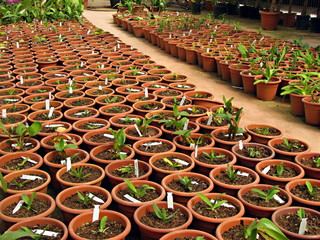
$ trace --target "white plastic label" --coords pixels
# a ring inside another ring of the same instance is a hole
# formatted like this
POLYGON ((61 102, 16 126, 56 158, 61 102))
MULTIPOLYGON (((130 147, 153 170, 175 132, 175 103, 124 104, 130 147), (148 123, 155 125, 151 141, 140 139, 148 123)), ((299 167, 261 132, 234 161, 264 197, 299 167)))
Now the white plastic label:
POLYGON ((139 136, 142 137, 142 135, 137 125, 135 123, 134 126, 139 136))
POLYGON ((262 171, 262 173, 266 174, 270 171, 271 167, 272 166, 269 166, 265 167, 262 171))
POLYGON ((139 177, 139 172, 138 161, 136 158, 134 161, 134 166, 135 176, 138 177, 139 177))
POLYGON ((11 78, 11 76, 10 72, 7 72, 8 78, 11 78))
POLYGON ((134 203, 139 203, 142 202, 134 198, 128 194, 125 194, 124 197, 130 201, 134 203))
POLYGON ((67 171, 70 171, 71 169, 71 159, 72 158, 68 157, 66 159, 66 165, 67 171))
POLYGON ((48 114, 48 118, 51 118, 53 114, 54 110, 54 107, 50 107, 49 113, 48 114))
POLYGON ((24 203, 24 200, 20 200, 15 207, 12 212, 12 214, 14 214, 21 208, 24 203))
POLYGON ((2 118, 7 118, 7 110, 6 109, 2 109, 2 118))
MULTIPOLYGON (((23 146, 27 146, 32 145, 32 143, 24 143, 23 146)), ((17 144, 13 143, 15 144, 11 144, 11 147, 17 147, 19 145, 17 144)))
POLYGON ((149 143, 145 143, 141 145, 149 147, 151 146, 155 146, 162 145, 162 142, 151 142, 149 143))
POLYGON ((20 176, 20 179, 25 180, 32 180, 33 181, 39 179, 39 180, 44 179, 42 177, 29 175, 24 175, 24 174, 20 176))
POLYGON ((62 124, 48 124, 50 125, 45 125, 46 128, 51 128, 60 127, 64 127, 64 125, 62 124))
POLYGON ((174 209, 173 202, 173 197, 172 192, 167 192, 167 208, 170 209, 174 209))
POLYGON ((6 99, 8 98, 4 99, 3 100, 11 102, 15 102, 20 100, 18 99, 6 99))
POLYGON ((184 85, 177 85, 178 88, 192 88, 190 86, 184 85))
POLYGON ((239 142, 239 149, 242 150, 243 148, 243 143, 241 139, 239 142))
MULTIPOLYGON (((138 118, 129 118, 130 121, 134 121, 138 118)), ((124 118, 120 118, 120 120, 127 120, 124 118)))
POLYGON ((194 143, 190 143, 190 147, 189 145, 190 148, 195 148, 195 144, 194 143))
POLYGON ((301 222, 300 223, 299 230, 298 234, 303 235, 304 235, 306 230, 307 224, 307 222, 308 218, 302 218, 301 222))
POLYGON ((184 125, 183 128, 183 130, 187 130, 189 122, 189 118, 184 125))
POLYGON ((20 47, 19 42, 16 42, 16 47, 19 48, 20 47))
POLYGON ((198 156, 198 145, 196 145, 195 148, 195 158, 199 157, 198 156))
MULTIPOLYGON (((34 164, 37 164, 38 162, 34 160, 28 158, 28 160, 27 161, 34 164)), ((22 159, 26 159, 26 157, 21 156, 22 159)))
POLYGON ((105 81, 105 85, 108 85, 108 78, 106 78, 105 81))
POLYGON ((179 106, 183 106, 184 102, 185 102, 186 98, 187 97, 183 96, 180 102, 179 106))
POLYGON ((87 35, 89 35, 91 31, 90 28, 87 32, 87 35))
POLYGON ((245 172, 237 171, 237 175, 242 176, 248 177, 249 175, 249 173, 245 172))
POLYGON ((140 90, 139 89, 127 88, 128 91, 135 92, 140 92, 140 90))
POLYGON ((199 183, 195 181, 191 181, 191 184, 194 184, 199 185, 199 183))
POLYGON ((286 202, 282 199, 276 194, 275 194, 273 198, 278 202, 278 203, 283 204, 286 202))
MULTIPOLYGON (((105 124, 99 123, 88 123, 89 125, 98 126, 105 126, 105 124)), ((112 136, 113 136, 113 135, 112 134, 112 136)))
POLYGON ((144 88, 144 92, 145 98, 148 98, 148 89, 146 88, 144 88))
POLYGON ((92 222, 97 221, 99 219, 100 209, 100 205, 94 205, 93 213, 92 218, 92 222))
POLYGON ((48 94, 48 98, 50 101, 52 97, 52 93, 50 91, 48 94))
POLYGON ((50 100, 48 99, 46 100, 45 101, 45 110, 50 110, 50 100))
POLYGON ((24 82, 24 80, 22 76, 20 76, 20 83, 23 84, 24 82))
POLYGON ((154 85, 153 86, 153 87, 158 88, 164 88, 166 87, 156 84, 154 85))
POLYGON ((103 90, 101 85, 99 85, 98 88, 98 90, 102 91, 103 90))
POLYGON ((211 113, 209 117, 206 125, 208 126, 211 125, 213 118, 213 113, 212 115, 211 113))
POLYGON ((224 204, 220 205, 228 208, 234 208, 236 207, 231 204, 227 203, 222 203, 224 204))
POLYGON ((109 138, 114 139, 114 136, 112 134, 108 134, 107 133, 103 134, 103 136, 109 138))
POLYGON ((104 201, 91 193, 90 194, 89 192, 88 197, 95 201, 99 203, 102 203, 103 205, 104 201))
POLYGON ((189 165, 189 163, 185 161, 180 159, 174 158, 173 160, 178 163, 182 165, 187 166, 189 165))
POLYGON ((38 235, 52 237, 57 237, 58 235, 58 233, 56 232, 50 231, 39 229, 35 229, 33 230, 32 231, 32 232, 38 235))
POLYGON ((69 87, 69 94, 72 94, 73 92, 73 91, 72 87, 69 87))
POLYGON ((61 165, 66 165, 66 160, 62 160, 60 161, 61 165))

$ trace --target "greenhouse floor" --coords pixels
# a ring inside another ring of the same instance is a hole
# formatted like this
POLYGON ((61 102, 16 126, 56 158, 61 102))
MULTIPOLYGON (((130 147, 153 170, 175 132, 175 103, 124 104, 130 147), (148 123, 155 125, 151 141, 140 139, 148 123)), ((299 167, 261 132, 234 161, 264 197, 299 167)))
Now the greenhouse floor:
MULTIPOLYGON (((320 128, 308 125, 305 123, 303 118, 293 116, 290 112, 290 104, 287 98, 278 97, 273 101, 263 101, 259 100, 253 95, 248 94, 239 89, 232 88, 230 84, 223 80, 214 73, 205 72, 198 66, 192 65, 173 57, 164 52, 159 48, 153 45, 143 38, 138 38, 114 24, 112 16, 117 11, 110 9, 105 10, 95 11, 86 10, 84 16, 98 27, 111 32, 118 37, 124 42, 131 45, 140 51, 148 55, 158 64, 164 65, 173 72, 187 75, 189 79, 188 82, 196 84, 198 86, 197 90, 202 90, 211 92, 214 96, 214 100, 222 100, 223 94, 228 98, 234 97, 234 105, 238 107, 244 107, 244 114, 240 124, 243 128, 246 124, 257 123, 274 125, 283 130, 285 137, 293 137, 305 141, 309 143, 312 151, 320 151, 320 128)), ((320 45, 320 39, 319 34, 312 34, 305 31, 299 31, 288 28, 284 28, 280 27, 280 31, 264 32, 269 35, 284 36, 299 34, 307 37, 305 38, 310 45, 320 45)), ((238 19, 241 28, 255 30, 259 29, 259 22, 246 19, 238 19)), ((234 17, 229 21, 233 24, 234 17)))

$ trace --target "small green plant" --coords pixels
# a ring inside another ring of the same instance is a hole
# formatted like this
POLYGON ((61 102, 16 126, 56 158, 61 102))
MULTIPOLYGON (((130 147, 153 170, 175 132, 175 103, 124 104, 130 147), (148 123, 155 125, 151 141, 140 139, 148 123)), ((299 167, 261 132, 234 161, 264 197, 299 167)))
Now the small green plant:
POLYGON ((282 146, 285 147, 286 150, 290 152, 293 151, 294 148, 298 148, 298 146, 294 144, 299 142, 295 140, 296 141, 290 141, 286 138, 284 137, 282 138, 283 140, 282 146))
POLYGON ((175 134, 179 134, 184 140, 187 144, 191 145, 192 143, 195 147, 197 145, 198 147, 201 143, 202 145, 203 135, 199 136, 195 141, 195 139, 191 137, 191 133, 192 134, 190 130, 179 130, 174 132, 175 134))
POLYGON ((189 178, 186 176, 182 177, 179 175, 178 175, 180 183, 182 184, 185 189, 185 190, 190 191, 192 191, 192 187, 190 186, 193 180, 193 178, 189 178))
POLYGON ((109 217, 105 216, 100 220, 99 228, 99 232, 102 233, 104 233, 108 228, 106 226, 108 218, 109 217))
POLYGON ((166 209, 162 208, 161 210, 156 203, 153 203, 153 206, 154 212, 158 218, 162 220, 164 222, 169 222, 179 211, 179 209, 178 209, 172 214, 168 216, 166 215, 168 215, 166 209))
POLYGON ((116 96, 110 96, 112 97, 108 97, 104 98, 104 102, 107 103, 112 103, 117 101, 118 99, 118 97, 116 96))
POLYGON ((271 67, 268 65, 265 66, 265 71, 252 70, 253 73, 257 75, 261 75, 264 77, 260 79, 259 79, 254 82, 254 86, 255 85, 259 83, 265 83, 265 84, 269 83, 270 80, 271 82, 272 77, 276 76, 277 73, 279 69, 272 67, 271 67))
POLYGON ((69 169, 72 171, 69 171, 69 174, 81 180, 85 179, 86 178, 91 175, 91 173, 85 174, 83 172, 83 166, 81 166, 77 168, 73 168, 69 169))
POLYGON ((183 111, 179 112, 178 110, 178 106, 176 105, 174 105, 173 110, 174 117, 170 117, 166 119, 162 119, 158 122, 160 123, 164 123, 166 128, 173 128, 176 130, 182 130, 185 124, 188 120, 186 117, 182 117, 190 114, 186 113, 188 112, 183 111))
POLYGON ((228 163, 227 166, 227 174, 229 179, 233 182, 237 177, 237 172, 238 171, 234 170, 233 166, 230 166, 228 163))
POLYGON ((254 158, 258 158, 262 155, 261 154, 260 152, 255 150, 255 148, 248 147, 246 148, 249 152, 249 157, 254 158))
POLYGON ((303 208, 299 208, 298 212, 297 210, 297 215, 299 216, 300 220, 303 220, 301 219, 306 218, 306 214, 303 208))
POLYGON ((182 167, 182 164, 179 163, 175 161, 172 161, 167 158, 163 158, 163 161, 169 166, 173 167, 174 168, 178 168, 182 167))
POLYGON ((26 180, 22 182, 18 182, 17 180, 13 180, 11 183, 12 185, 17 186, 20 188, 21 188, 30 182, 32 181, 30 180, 26 180))
POLYGON ((13 240, 26 237, 32 237, 30 238, 35 239, 38 235, 34 233, 30 230, 27 228, 28 230, 23 229, 26 227, 22 227, 22 228, 16 231, 7 231, 1 235, 0 234, 0 239, 3 240, 13 240))
POLYGON ((319 157, 315 160, 314 161, 314 162, 317 168, 319 168, 320 166, 320 157, 319 157))
POLYGON ((153 116, 148 119, 146 118, 137 118, 135 121, 135 122, 138 127, 139 131, 143 134, 145 133, 148 128, 150 123, 152 122, 155 117, 156 116, 153 116))
POLYGON ((22 194, 21 197, 24 202, 24 205, 22 207, 28 210, 31 210, 33 211, 35 210, 32 210, 32 209, 33 205, 33 202, 35 198, 37 193, 35 192, 33 192, 29 198, 26 194, 22 194))
POLYGON ((315 196, 316 195, 318 191, 318 187, 312 185, 310 181, 306 181, 305 184, 307 188, 308 192, 311 196, 315 196))
POLYGON ((266 128, 259 128, 256 130, 258 134, 264 135, 268 135, 270 130, 267 126, 266 128))
POLYGON ((279 187, 278 185, 275 185, 266 192, 263 191, 259 189, 254 188, 250 190, 253 190, 251 191, 258 193, 253 195, 257 197, 263 199, 265 199, 263 200, 268 201, 274 198, 275 194, 276 194, 281 190, 275 189, 279 187))
POLYGON ((233 105, 232 102, 234 99, 234 97, 231 97, 231 98, 227 100, 225 96, 223 96, 222 101, 223 99, 224 107, 224 111, 227 112, 231 113, 233 109, 233 105))
POLYGON ((217 197, 213 202, 203 194, 201 193, 196 194, 201 198, 203 202, 204 202, 209 206, 206 208, 204 208, 212 211, 214 211, 219 207, 228 202, 227 200, 221 200, 221 201, 219 200, 222 195, 225 195, 225 193, 222 193, 219 195, 217 197))
POLYGON ((218 117, 221 117, 225 119, 228 123, 228 137, 230 141, 234 140, 235 136, 238 134, 244 133, 244 131, 243 129, 239 127, 239 123, 241 118, 241 113, 242 115, 243 108, 241 108, 237 113, 235 117, 234 117, 231 113, 227 112, 224 114, 218 115, 218 117))
POLYGON ((91 205, 92 201, 92 200, 94 196, 89 197, 89 194, 82 195, 79 191, 77 191, 77 195, 79 199, 78 202, 79 202, 85 205, 91 205))
POLYGON ((131 174, 134 170, 134 166, 131 164, 123 166, 121 168, 117 168, 117 172, 118 170, 122 175, 127 174, 131 174))
POLYGON ((276 165, 276 174, 279 178, 280 177, 283 175, 284 167, 283 162, 282 162, 278 165, 276 165))
POLYGON ((0 181, 3 192, 6 193, 7 191, 7 183, 4 178, 1 171, 0 172, 0 181))
POLYGON ((211 161, 212 162, 218 162, 219 159, 224 158, 227 156, 225 155, 216 153, 212 150, 210 153, 204 152, 201 153, 204 154, 205 158, 211 161))
POLYGON ((125 142, 126 140, 126 136, 123 129, 119 129, 119 130, 115 132, 112 128, 109 128, 109 130, 114 137, 113 150, 115 151, 115 155, 112 157, 115 159, 120 159, 124 160, 126 158, 126 154, 122 154, 121 151, 122 148, 126 146, 125 142))
POLYGON ((127 179, 123 179, 125 180, 123 181, 127 183, 127 187, 129 188, 130 192, 129 194, 133 197, 140 198, 144 197, 147 193, 147 190, 155 190, 155 188, 150 186, 146 184, 143 185, 137 188, 133 185, 131 181, 127 179))
MULTIPOLYGON (((64 140, 63 138, 60 138, 59 142, 56 144, 54 144, 54 147, 57 152, 58 152, 61 157, 62 160, 65 160, 68 156, 65 150, 70 149, 75 149, 79 147, 75 144, 71 143, 72 144, 67 144, 64 140)), ((73 155, 72 157, 71 155, 71 159, 72 159, 77 155, 73 155)))

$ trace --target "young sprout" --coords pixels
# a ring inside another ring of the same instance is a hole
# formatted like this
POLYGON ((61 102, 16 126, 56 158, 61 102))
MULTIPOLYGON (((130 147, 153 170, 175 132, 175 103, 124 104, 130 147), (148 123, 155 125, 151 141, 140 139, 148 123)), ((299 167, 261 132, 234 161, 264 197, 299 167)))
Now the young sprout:
POLYGON ((227 200, 223 200, 219 201, 219 200, 221 196, 226 194, 227 193, 222 193, 219 195, 217 197, 213 202, 211 200, 201 193, 196 194, 208 205, 208 207, 204 209, 210 209, 208 210, 214 211, 219 207, 224 204, 228 202, 227 200))
POLYGON ((187 178, 189 177, 185 176, 182 178, 179 174, 178 176, 181 184, 183 184, 183 187, 188 191, 192 191, 192 187, 190 187, 191 184, 193 180, 192 178, 187 178))
POLYGON ((116 152, 114 156, 114 159, 119 159, 123 160, 126 158, 126 154, 122 154, 121 152, 122 148, 126 146, 125 142, 126 140, 126 136, 123 129, 119 129, 119 130, 115 132, 112 128, 107 129, 109 130, 114 137, 113 150, 116 152))
POLYGON ((114 97, 108 97, 104 98, 104 102, 107 103, 112 103, 116 101, 117 101, 118 97, 116 96, 112 96, 114 97))
POLYGON ((256 130, 258 134, 266 135, 269 134, 270 129, 268 128, 259 128, 256 130))
POLYGON ((279 165, 276 165, 276 175, 280 177, 281 176, 283 175, 284 168, 283 163, 282 161, 279 165))
POLYGON ((7 192, 7 183, 4 178, 1 171, 0 172, 0 181, 3 192, 7 193, 5 192, 7 192))
POLYGON ((227 174, 229 179, 233 182, 237 177, 237 172, 238 172, 237 170, 235 171, 232 165, 231 167, 228 163, 227 166, 227 174))
MULTIPOLYGON (((55 150, 59 153, 62 159, 66 159, 67 158, 67 154, 65 150, 70 149, 74 149, 78 148, 78 146, 72 143, 73 144, 68 144, 63 140, 65 139, 61 138, 60 139, 58 143, 54 145, 55 150)), ((73 159, 76 156, 72 156, 73 159)))
POLYGON ((318 188, 312 185, 310 181, 306 181, 305 184, 307 187, 308 193, 312 196, 314 196, 316 193, 318 188))
POLYGON ((131 174, 134 170, 134 168, 132 164, 128 164, 130 165, 122 166, 122 167, 117 169, 117 171, 119 171, 122 175, 127 174, 131 174))
POLYGON ((258 193, 253 195, 259 198, 263 199, 265 199, 263 200, 268 201, 274 198, 274 195, 278 193, 280 190, 275 189, 280 186, 276 185, 274 186, 268 190, 268 192, 266 193, 258 189, 254 188, 253 187, 252 191, 258 193))
POLYGON ((24 202, 25 206, 21 206, 24 208, 28 210, 31 210, 33 205, 33 202, 36 196, 36 192, 33 192, 29 198, 26 194, 22 194, 21 197, 24 202))
POLYGON ((130 194, 132 197, 141 198, 145 196, 147 192, 147 190, 155 190, 155 188, 150 186, 146 184, 143 185, 137 188, 133 185, 131 181, 127 179, 124 179, 124 182, 126 182, 128 187, 130 191, 130 194))
POLYGON ((319 168, 320 166, 320 157, 318 157, 315 161, 314 159, 314 163, 315 163, 317 168, 319 168))
POLYGON ((217 162, 219 158, 223 158, 226 157, 226 156, 222 154, 218 154, 213 151, 209 152, 211 153, 203 152, 201 153, 204 154, 206 159, 210 160, 212 162, 217 162))
POLYGON ((79 191, 77 191, 77 195, 79 199, 78 202, 79 202, 85 205, 90 205, 92 202, 93 196, 94 198, 93 194, 90 198, 89 195, 89 194, 82 195, 79 191))
POLYGON ((303 220, 301 219, 306 218, 306 214, 303 208, 299 208, 298 212, 297 210, 297 215, 299 216, 300 220, 303 220))
POLYGON ((84 176, 83 170, 83 166, 78 167, 80 168, 71 168, 71 171, 69 172, 70 174, 71 175, 81 180, 85 179, 86 178, 92 174, 90 173, 89 173, 85 175, 84 176))
POLYGON ((104 233, 108 228, 106 226, 108 218, 109 217, 105 216, 100 220, 99 228, 99 232, 102 233, 104 233))
POLYGON ((163 158, 163 161, 168 165, 174 168, 177 168, 182 167, 182 164, 179 163, 175 161, 172 161, 167 158, 163 158))
POLYGON ((290 142, 287 138, 283 137, 282 140, 283 138, 283 144, 282 144, 286 149, 286 150, 290 152, 293 151, 293 148, 298 148, 298 146, 293 143, 297 143, 299 141, 294 140, 296 141, 292 141, 290 142))
POLYGON ((160 209, 156 203, 153 203, 153 206, 154 212, 158 218, 162 220, 163 222, 167 222, 171 221, 171 220, 179 211, 179 209, 178 209, 172 214, 168 216, 167 217, 167 212, 165 208, 160 209))

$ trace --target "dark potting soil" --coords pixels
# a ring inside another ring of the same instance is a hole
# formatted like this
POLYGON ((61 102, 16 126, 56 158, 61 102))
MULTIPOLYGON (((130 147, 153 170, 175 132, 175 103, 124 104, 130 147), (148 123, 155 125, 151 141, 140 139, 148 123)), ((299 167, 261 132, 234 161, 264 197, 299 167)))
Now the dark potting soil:
POLYGON ((230 162, 231 162, 231 160, 228 156, 223 154, 219 154, 215 153, 216 158, 213 160, 212 160, 207 156, 201 152, 198 156, 197 159, 198 160, 201 162, 208 164, 215 165, 221 165, 226 164, 230 162))
MULTIPOLYGON (((57 233, 58 233, 56 237, 51 237, 42 235, 40 240, 56 240, 61 239, 64 233, 63 229, 61 229, 58 227, 53 225, 45 224, 37 224, 33 226, 29 226, 28 229, 32 230, 39 229, 45 231, 51 231, 57 233)), ((23 237, 21 238, 16 239, 19 240, 30 240, 35 238, 29 237, 23 237)))
MULTIPOLYGON (((38 82, 29 81, 27 82, 22 83, 24 84, 20 84, 23 86, 36 86, 41 84, 38 82)), ((29 78, 28 79, 32 78, 36 78, 39 76, 28 76, 29 78)))
MULTIPOLYGON (((158 131, 154 130, 156 129, 151 128, 147 128, 144 132, 141 132, 142 135, 141 138, 146 137, 151 137, 156 135, 157 133, 158 135, 158 131)), ((127 135, 135 137, 140 137, 137 131, 135 130, 137 129, 131 129, 133 130, 128 130, 126 133, 127 135)))
POLYGON ((159 92, 158 95, 163 96, 177 96, 181 94, 177 91, 171 90, 164 90, 166 91, 159 92))
POLYGON ((42 96, 37 97, 37 96, 34 97, 28 101, 34 102, 33 103, 45 101, 46 99, 46 97, 42 96))
POLYGON ((14 170, 16 171, 30 168, 34 166, 35 166, 35 164, 31 162, 27 161, 22 165, 24 159, 20 157, 11 160, 2 165, 1 164, 1 168, 9 170, 14 170), (20 163, 20 167, 19 165, 20 163))
POLYGON ((21 107, 10 107, 12 108, 7 108, 7 113, 13 113, 25 110, 27 108, 21 107))
POLYGON ((79 126, 80 129, 89 130, 94 130, 102 128, 106 126, 105 124, 97 121, 91 121, 89 122, 88 122, 84 124, 79 126))
POLYGON ((208 126, 218 126, 216 127, 223 126, 227 126, 228 122, 227 121, 223 119, 218 117, 214 117, 213 120, 210 125, 207 125, 208 121, 209 120, 203 120, 199 122, 202 124, 208 126))
POLYGON ((227 171, 223 171, 219 173, 219 174, 214 177, 217 181, 230 185, 246 185, 251 183, 255 180, 254 179, 251 175, 248 176, 236 175, 236 177, 232 182, 228 176, 227 171))
MULTIPOLYGON (((5 89, 11 87, 11 85, 9 84, 1 84, 0 87, 0 89, 5 89)), ((5 81, 9 80, 7 78, 6 77, 5 81)))
POLYGON ((124 226, 123 228, 122 224, 116 221, 107 220, 106 226, 104 231, 99 231, 100 223, 99 219, 96 221, 87 223, 83 225, 76 230, 76 234, 83 238, 92 239, 96 239, 94 240, 101 239, 110 239, 120 234, 124 231, 124 226))
POLYGON ((21 99, 11 97, 10 98, 2 99, 0 100, 0 104, 4 104, 2 105, 8 104, 12 104, 13 102, 17 102, 21 99), (13 100, 17 100, 15 101, 10 101, 11 99, 13 100))
POLYGON ((226 141, 237 142, 241 140, 244 140, 248 138, 244 135, 239 135, 233 136, 235 137, 231 140, 230 141, 229 135, 225 132, 226 133, 222 132, 217 135, 216 136, 218 139, 226 141))
MULTIPOLYGON (((268 201, 267 201, 256 196, 253 196, 257 194, 258 193, 251 191, 249 191, 242 196, 244 200, 254 205, 264 207, 278 207, 284 205, 282 204, 281 204, 277 201, 275 199, 271 199, 268 201)), ((287 202, 287 198, 286 195, 282 194, 279 191, 277 194, 285 203, 287 202)), ((266 190, 260 190, 266 193, 269 192, 266 190)))
MULTIPOLYGON (((61 175, 61 179, 67 182, 76 183, 84 183, 93 181, 97 179, 101 176, 101 172, 98 170, 88 166, 83 166, 82 169, 83 176, 89 174, 88 176, 82 179, 80 179, 70 174, 71 170, 69 172, 65 172, 65 173, 61 175)), ((80 167, 76 168, 79 172, 79 168, 80 167)))
MULTIPOLYGON (((131 201, 126 198, 123 196, 127 194, 140 201, 141 202, 146 202, 151 201, 159 197, 160 195, 156 190, 148 189, 147 188, 146 193, 143 197, 139 197, 131 193, 131 191, 127 188, 123 190, 121 190, 117 193, 117 197, 125 201, 129 202, 131 201)), ((136 187, 137 191, 138 190, 142 187, 136 187)))
POLYGON ((267 175, 271 176, 275 176, 281 178, 289 178, 296 177, 298 174, 293 168, 285 166, 283 166, 283 172, 281 176, 278 176, 277 173, 276 166, 270 166, 270 170, 268 171, 267 175))
MULTIPOLYGON (((112 160, 121 159, 115 155, 119 154, 114 150, 112 149, 108 149, 106 150, 105 150, 97 154, 96 157, 100 159, 108 160, 112 160)), ((127 153, 127 157, 129 155, 128 151, 127 153)), ((124 150, 123 152, 125 152, 124 150)))
POLYGON ((310 201, 314 201, 316 202, 320 201, 320 189, 318 186, 317 189, 314 185, 313 188, 315 189, 315 193, 312 195, 309 193, 306 185, 299 185, 294 188, 291 189, 291 193, 300 198, 305 199, 310 201))
POLYGON ((111 97, 107 97, 101 100, 101 102, 110 103, 117 103, 122 101, 124 100, 120 97, 114 96, 109 96, 111 97))
MULTIPOLYGON (((244 235, 244 227, 248 227, 249 226, 237 225, 230 228, 230 229, 222 234, 223 239, 226 240, 246 240, 249 238, 245 238, 244 235)), ((259 235, 260 236, 257 238, 255 239, 260 240, 266 240, 263 236, 259 235)))
MULTIPOLYGON (((212 142, 208 139, 202 139, 201 143, 197 146, 199 147, 203 147, 207 146, 212 142)), ((190 147, 190 145, 184 138, 183 140, 178 142, 180 144, 187 147, 190 147)), ((195 141, 193 142, 197 142, 198 138, 191 138, 195 141)))
MULTIPOLYGON (((141 144, 141 145, 136 148, 143 152, 150 153, 161 153, 166 152, 172 149, 172 146, 164 142, 163 141, 161 145, 149 146, 145 146, 141 144)), ((151 142, 149 143, 153 142, 153 141, 149 141, 151 142)), ((158 141, 154 141, 155 142, 157 142, 158 141)))
POLYGON ((215 209, 214 211, 210 209, 208 209, 209 206, 204 202, 202 201, 200 201, 197 203, 192 207, 194 211, 203 216, 217 219, 220 218, 228 218, 234 216, 239 213, 239 209, 235 206, 233 207, 229 207, 221 206, 215 209))
POLYGON ((71 106, 85 106, 89 105, 93 103, 93 100, 82 99, 78 99, 70 103, 71 106))
POLYGON ((154 119, 155 120, 159 120, 166 119, 170 117, 174 117, 173 113, 159 113, 155 115, 153 116, 155 116, 154 119))
MULTIPOLYGON (((174 106, 172 105, 176 104, 180 106, 181 100, 181 98, 177 99, 169 99, 164 101, 163 100, 164 104, 170 105, 174 106)), ((192 103, 191 100, 187 99, 186 98, 182 106, 186 105, 190 105, 192 103)))
POLYGON ((99 95, 106 95, 110 93, 110 91, 104 90, 95 90, 97 91, 93 91, 89 94, 96 95, 98 96, 99 95))
POLYGON ((6 93, 5 91, 0 93, 0 96, 12 95, 16 95, 20 93, 19 91, 13 90, 13 92, 9 92, 9 89, 6 93))
POLYGON ((120 119, 115 120, 114 122, 121 125, 133 125, 135 122, 135 120, 123 120, 119 118, 120 119))
MULTIPOLYGON (((132 166, 132 171, 124 173, 123 173, 118 169, 116 169, 110 174, 116 177, 125 178, 123 179, 128 178, 136 178, 136 176, 134 172, 134 169, 132 164, 128 164, 132 166)), ((141 168, 137 169, 139 170, 139 176, 142 176, 147 173, 146 172, 144 169, 141 168)))
POLYGON ((148 97, 142 96, 134 99, 134 101, 146 101, 154 99, 153 98, 153 97, 149 95, 148 97))
POLYGON ((83 94, 81 93, 74 92, 72 93, 67 93, 63 95, 59 96, 62 98, 74 98, 79 97, 83 94))
MULTIPOLYGON (((16 202, 8 206, 4 209, 3 209, 2 213, 7 216, 15 218, 25 218, 35 216, 40 214, 46 211, 50 208, 50 202, 49 202, 45 200, 35 198, 32 204, 32 206, 31 210, 25 209, 27 208, 22 207, 14 214, 12 214, 13 209, 15 208, 18 202, 16 202)), ((22 205, 25 206, 25 205, 26 204, 22 205)))
POLYGON ((173 159, 177 159, 177 157, 165 157, 168 159, 172 162, 178 164, 175 167, 171 166, 162 159, 162 158, 157 160, 154 162, 154 166, 161 169, 171 171, 179 171, 188 168, 190 164, 186 165, 179 164, 173 159))
POLYGON ((70 113, 70 117, 77 118, 85 118, 95 115, 95 112, 94 112, 90 110, 87 110, 90 112, 86 113, 88 112, 84 113, 81 109, 80 111, 75 112, 71 114, 70 113), (83 114, 78 114, 81 113, 83 114))
POLYGON ((142 105, 136 108, 143 110, 149 111, 153 111, 161 109, 162 105, 161 104, 153 103, 147 103, 143 105, 142 105))
POLYGON ((39 121, 46 121, 51 119, 55 119, 59 117, 60 115, 57 113, 53 112, 52 117, 50 118, 48 117, 48 113, 43 113, 37 114, 34 118, 34 120, 39 121))
POLYGON ((196 115, 206 113, 206 110, 201 108, 189 109, 190 108, 183 110, 185 111, 190 115, 196 115))
POLYGON ((115 140, 112 138, 106 137, 105 138, 104 133, 99 133, 101 134, 96 134, 91 136, 89 140, 90 142, 101 143, 113 142, 115 140))
POLYGON ((3 124, 13 124, 19 122, 21 122, 23 119, 23 117, 16 115, 18 116, 8 116, 5 118, 1 118, 3 124))
POLYGON ((180 180, 174 180, 169 183, 168 182, 168 187, 173 190, 181 192, 199 192, 204 190, 208 188, 208 184, 204 181, 198 178, 192 178, 192 180, 191 184, 187 188, 182 184, 180 180))
POLYGON ((29 174, 27 175, 33 176, 37 176, 42 178, 43 179, 29 180, 21 179, 20 176, 16 178, 9 182, 7 182, 8 189, 17 190, 21 191, 22 190, 27 190, 35 188, 44 184, 47 179, 45 176, 37 174, 29 174), (23 184, 21 187, 20 184, 23 184))
MULTIPOLYGON (((301 220, 297 213, 295 212, 293 213, 289 213, 278 217, 276 221, 280 226, 289 231, 298 234, 301 220)), ((320 218, 317 216, 312 214, 306 213, 306 218, 308 218, 307 222, 307 226, 306 230, 305 235, 320 235, 320 218)))
POLYGON ((272 136, 277 136, 281 134, 282 133, 278 130, 274 128, 268 128, 268 129, 267 133, 264 133, 265 129, 266 128, 253 128, 255 129, 250 129, 251 131, 261 135, 272 136))
MULTIPOLYGON (((93 199, 86 203, 82 203, 84 202, 78 197, 78 194, 73 194, 65 199, 62 203, 65 206, 72 209, 90 209, 94 207, 94 205, 101 205, 101 203, 96 201, 93 199)), ((90 193, 99 198, 105 202, 107 199, 101 193, 97 192, 91 192, 85 191, 79 193, 83 196, 88 196, 90 193)))
POLYGON ((187 222, 187 216, 183 214, 180 210, 167 209, 166 212, 168 213, 165 215, 169 216, 175 212, 175 211, 179 211, 167 222, 162 221, 164 220, 158 218, 154 212, 149 212, 143 216, 140 220, 142 223, 150 227, 161 229, 165 229, 174 228, 182 225, 187 222))
POLYGON ((289 149, 285 148, 284 143, 279 144, 275 144, 274 147, 282 151, 289 152, 302 152, 307 150, 307 147, 303 144, 298 141, 297 142, 293 141, 289 141, 289 143, 297 147, 292 147, 291 150, 287 150, 289 149))
POLYGON ((318 155, 313 157, 306 159, 308 158, 305 158, 301 159, 301 164, 305 165, 305 166, 313 168, 317 168, 320 169, 320 164, 318 167, 316 163, 317 159, 319 159, 320 157, 320 155, 318 155))
POLYGON ((42 88, 43 89, 37 89, 30 92, 37 94, 38 93, 45 93, 49 91, 50 90, 46 89, 42 88))
MULTIPOLYGON (((69 156, 67 157, 71 157, 71 162, 72 164, 75 163, 79 162, 85 159, 85 155, 81 153, 79 154, 74 157, 69 156)), ((59 154, 57 157, 53 158, 50 162, 57 164, 61 164, 62 159, 63 160, 67 160, 65 159, 63 159, 59 154)))
POLYGON ((118 85, 131 85, 136 83, 136 81, 132 80, 133 81, 129 80, 125 80, 117 82, 118 85))
POLYGON ((129 111, 130 109, 129 107, 125 107, 115 106, 116 107, 112 107, 105 110, 106 113, 124 113, 129 111))
POLYGON ((272 153, 268 148, 260 146, 257 146, 247 147, 245 145, 241 151, 240 149, 236 151, 239 154, 246 157, 250 158, 263 159, 268 157, 271 156, 272 153))

